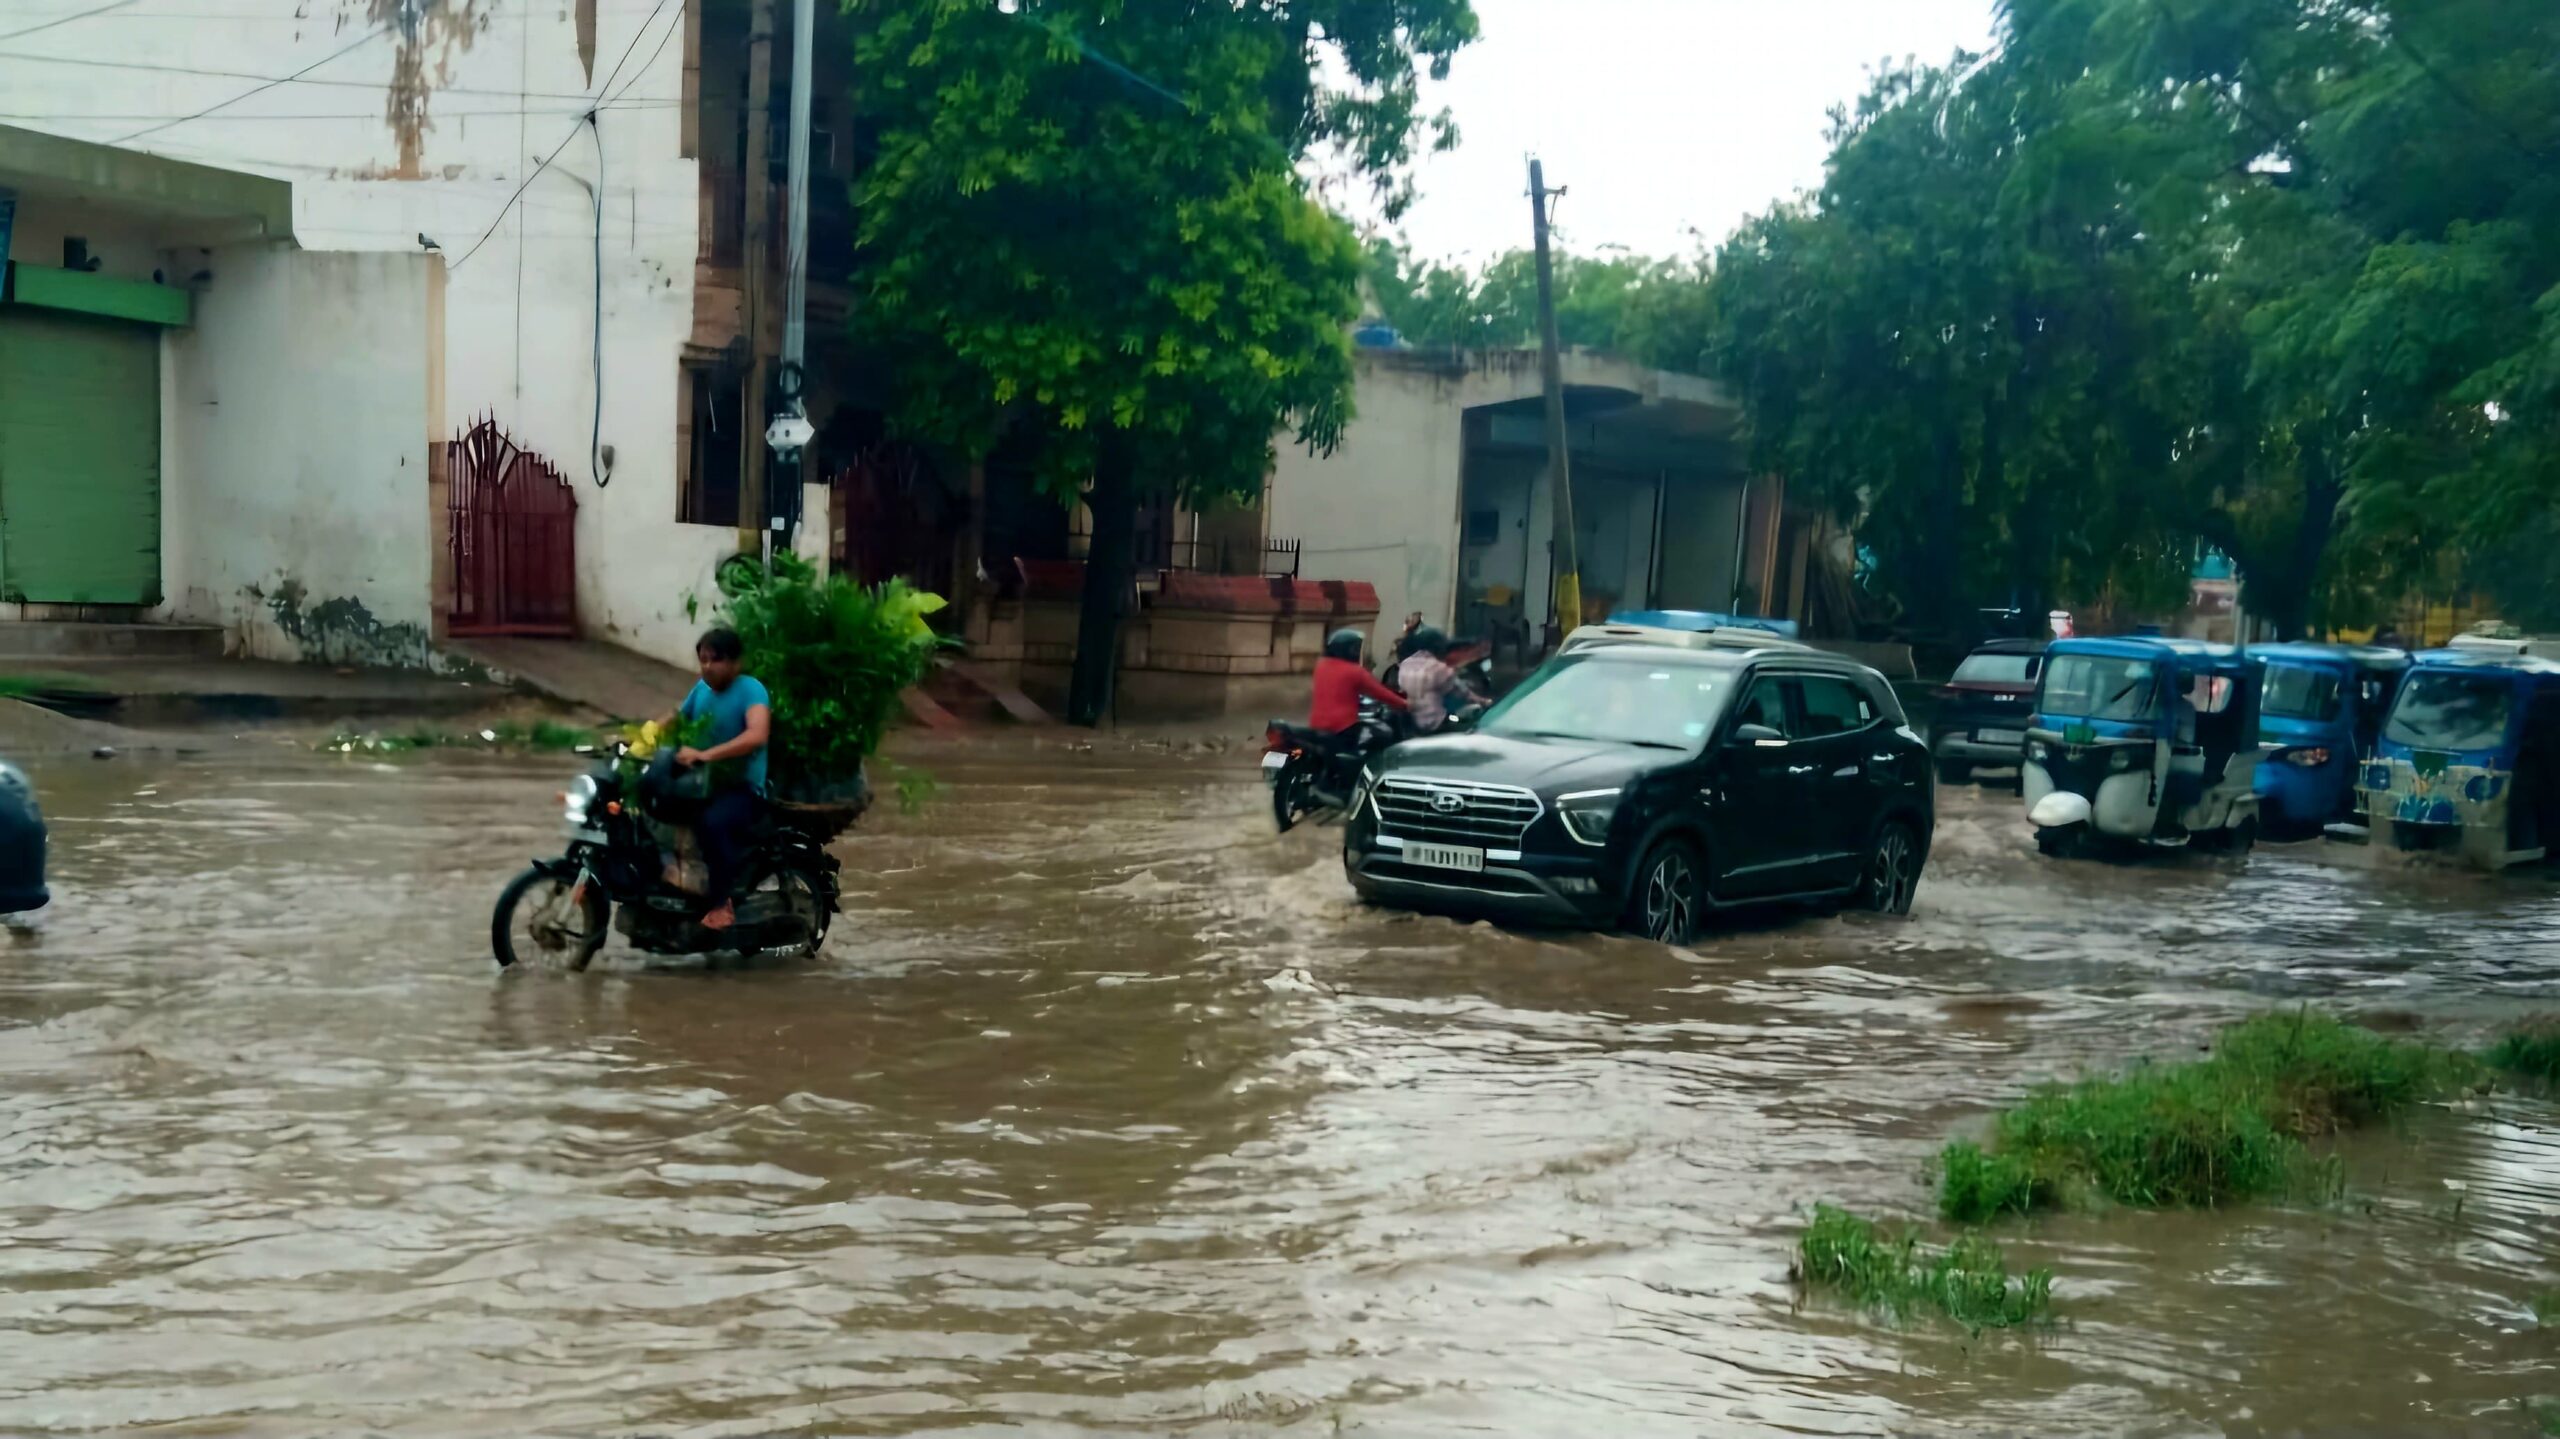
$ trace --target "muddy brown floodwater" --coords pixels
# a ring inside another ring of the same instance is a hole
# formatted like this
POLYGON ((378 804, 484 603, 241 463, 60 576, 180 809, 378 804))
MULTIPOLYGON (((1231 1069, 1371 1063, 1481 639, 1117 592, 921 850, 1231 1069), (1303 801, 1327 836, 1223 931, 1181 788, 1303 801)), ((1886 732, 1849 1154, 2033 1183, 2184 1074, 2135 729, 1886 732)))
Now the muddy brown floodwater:
POLYGON ((2354 1144, 2347 1206, 2067 1217, 2012 1230, 2012 1260, 2058 1270, 2056 1328, 1976 1339, 1923 1321, 1899 1328, 1796 1293, 1785 1272, 1800 1213, 1817 1200, 1922 1215, 1924 1159, 2034 1079, 2192 1048, 2218 1024, 2270 1004, 2328 1003, 2461 1043, 2560 993, 2560 889, 2547 881, 2357 871, 2308 851, 2118 868, 2037 860, 2003 796, 1951 794, 1915 920, 1752 919, 1685 953, 1613 938, 1528 936, 1356 908, 1323 832, 1273 837, 1246 758, 1009 746, 927 754, 944 790, 925 817, 885 819, 846 844, 851 911, 817 962, 746 968, 647 965, 617 948, 590 975, 492 972, 485 916, 502 881, 552 838, 561 765, 531 761, 64 763, 36 769, 54 823, 57 906, 0 954, 0 1432, 285 1435, 1236 1434, 2529 1434, 2523 1401, 2560 1392, 2560 1340, 2527 1307, 2560 1283, 2560 1112, 2506 1096, 2354 1144))

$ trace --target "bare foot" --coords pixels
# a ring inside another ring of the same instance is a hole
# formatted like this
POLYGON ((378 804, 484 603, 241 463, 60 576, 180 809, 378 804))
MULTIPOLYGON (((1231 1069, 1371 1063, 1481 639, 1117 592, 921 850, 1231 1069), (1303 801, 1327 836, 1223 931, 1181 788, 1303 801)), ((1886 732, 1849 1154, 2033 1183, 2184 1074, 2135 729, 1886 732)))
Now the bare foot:
POLYGON ((723 904, 705 914, 699 922, 704 929, 716 932, 724 931, 732 927, 736 921, 734 902, 723 904))

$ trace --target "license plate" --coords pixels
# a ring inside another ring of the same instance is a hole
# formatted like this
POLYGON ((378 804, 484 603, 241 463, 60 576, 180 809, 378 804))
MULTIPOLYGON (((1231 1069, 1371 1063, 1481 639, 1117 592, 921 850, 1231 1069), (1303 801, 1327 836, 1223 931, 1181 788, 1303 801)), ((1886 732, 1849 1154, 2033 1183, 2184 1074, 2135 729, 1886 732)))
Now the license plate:
POLYGON ((1267 776, 1285 769, 1288 763, 1288 756, 1277 752, 1267 752, 1261 759, 1261 768, 1267 776))
POLYGON ((1439 845, 1408 843, 1403 852, 1407 862, 1417 866, 1479 873, 1484 869, 1485 855, 1482 849, 1439 845))
POLYGON ((1999 729, 1981 729, 1976 732, 1977 741, 1984 744, 2003 745, 2023 745, 2026 737, 2022 731, 1999 729))

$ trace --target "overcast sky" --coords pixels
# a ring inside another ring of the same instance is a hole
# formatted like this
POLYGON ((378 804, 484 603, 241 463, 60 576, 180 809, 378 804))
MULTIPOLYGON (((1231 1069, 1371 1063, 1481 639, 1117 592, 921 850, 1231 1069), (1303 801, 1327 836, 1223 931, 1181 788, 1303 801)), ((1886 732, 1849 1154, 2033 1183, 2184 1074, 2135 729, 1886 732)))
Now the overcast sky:
POLYGON ((1878 61, 1914 56, 1940 62, 1959 47, 1980 50, 1989 43, 1993 0, 1475 0, 1483 37, 1461 54, 1436 99, 1454 110, 1464 141, 1457 153, 1429 158, 1418 172, 1422 198, 1399 226, 1424 255, 1481 261, 1528 241, 1525 161, 1532 150, 1544 158, 1549 185, 1569 188, 1556 213, 1561 237, 1578 252, 1616 244, 1652 254, 1689 251, 1695 230, 1714 244, 1748 215, 1820 180, 1827 109, 1857 96, 1878 61))

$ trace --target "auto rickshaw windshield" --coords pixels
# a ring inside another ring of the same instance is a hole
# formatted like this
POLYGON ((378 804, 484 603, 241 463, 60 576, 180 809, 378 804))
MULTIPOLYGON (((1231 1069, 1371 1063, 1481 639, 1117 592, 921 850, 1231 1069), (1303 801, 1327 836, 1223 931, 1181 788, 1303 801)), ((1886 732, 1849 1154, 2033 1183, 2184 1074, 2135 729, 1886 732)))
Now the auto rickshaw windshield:
POLYGON ((2130 722, 2149 718, 2156 672, 2151 661, 2102 655, 2068 654, 2050 658, 2039 708, 2044 713, 2065 717, 2130 722))
POLYGON ((2435 672, 2415 674, 2404 690, 2385 729, 2385 738, 2415 749, 2467 752, 2502 748, 2513 704, 2511 684, 2503 675, 2435 672))
POLYGON ((2270 665, 2266 671, 2261 700, 2261 715, 2272 718, 2326 722, 2337 718, 2344 678, 2335 672, 2290 665, 2270 665))

